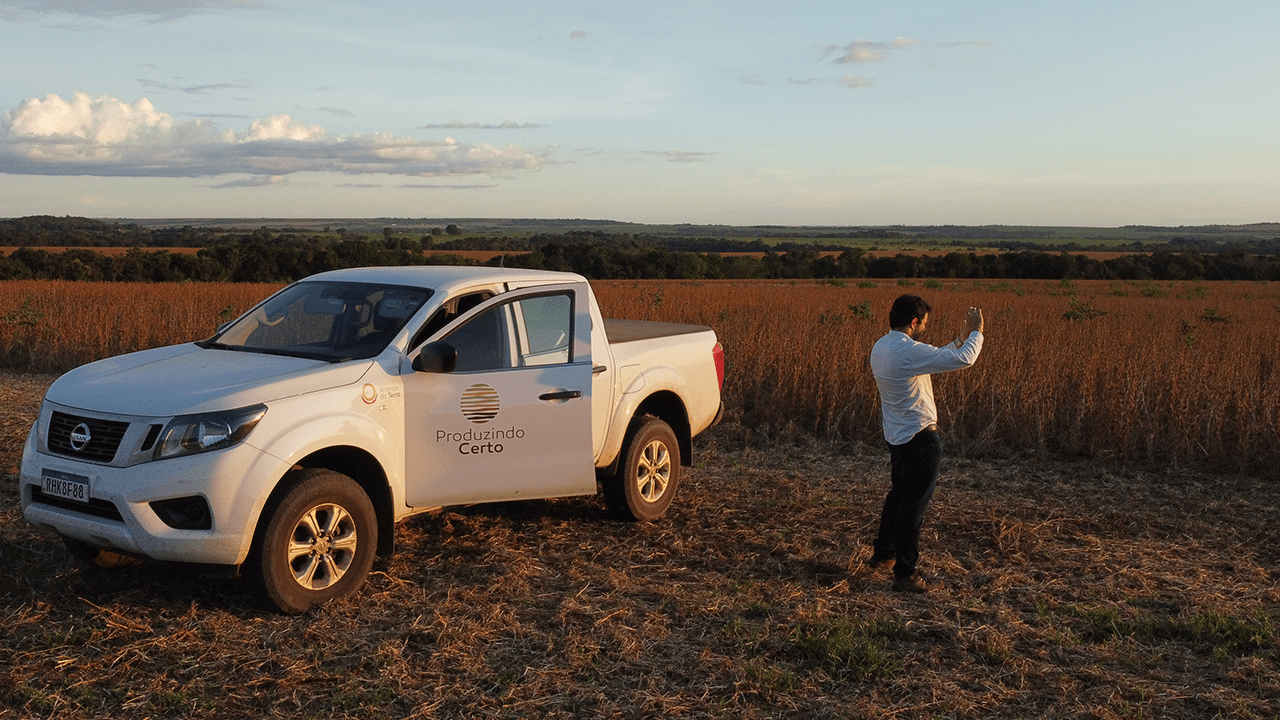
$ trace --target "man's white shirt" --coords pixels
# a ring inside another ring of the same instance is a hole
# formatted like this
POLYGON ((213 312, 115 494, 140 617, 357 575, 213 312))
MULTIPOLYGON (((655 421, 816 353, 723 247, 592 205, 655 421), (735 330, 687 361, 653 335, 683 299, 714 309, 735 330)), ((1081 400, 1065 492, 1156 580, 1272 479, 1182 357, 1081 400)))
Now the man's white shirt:
POLYGON ((930 374, 966 368, 972 365, 980 354, 983 342, 983 333, 974 330, 958 348, 954 343, 938 347, 916 341, 901 331, 892 330, 876 342, 871 352, 870 362, 881 400, 884 437, 890 445, 903 445, 921 430, 937 422, 937 414, 930 374))

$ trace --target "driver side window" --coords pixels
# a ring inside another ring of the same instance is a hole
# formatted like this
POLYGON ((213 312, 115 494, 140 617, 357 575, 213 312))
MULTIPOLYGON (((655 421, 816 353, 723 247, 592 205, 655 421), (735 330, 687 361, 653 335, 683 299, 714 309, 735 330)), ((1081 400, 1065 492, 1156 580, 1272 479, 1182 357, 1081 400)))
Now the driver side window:
POLYGON ((415 334, 409 346, 411 348, 417 348, 432 335, 444 327, 453 320, 493 296, 491 291, 480 291, 461 295, 451 299, 433 314, 415 334))
POLYGON ((508 305, 497 305, 474 317, 443 338, 457 349, 457 363, 455 371, 459 372, 492 370, 512 367, 507 316, 508 305))

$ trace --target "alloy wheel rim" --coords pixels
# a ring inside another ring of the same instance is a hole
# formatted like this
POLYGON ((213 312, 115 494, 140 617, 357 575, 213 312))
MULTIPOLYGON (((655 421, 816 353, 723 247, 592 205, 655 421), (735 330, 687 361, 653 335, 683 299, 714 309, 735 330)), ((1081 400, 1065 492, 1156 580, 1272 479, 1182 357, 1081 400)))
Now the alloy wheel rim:
POLYGON ((310 590, 322 590, 340 581, 354 561, 358 540, 354 518, 345 508, 335 504, 321 504, 312 508, 300 517, 291 535, 287 549, 287 561, 295 581, 304 588, 310 590))
POLYGON ((643 500, 647 502, 654 502, 661 498, 666 491, 671 476, 671 456, 665 444, 658 440, 654 440, 644 447, 639 459, 636 482, 639 493, 643 500))

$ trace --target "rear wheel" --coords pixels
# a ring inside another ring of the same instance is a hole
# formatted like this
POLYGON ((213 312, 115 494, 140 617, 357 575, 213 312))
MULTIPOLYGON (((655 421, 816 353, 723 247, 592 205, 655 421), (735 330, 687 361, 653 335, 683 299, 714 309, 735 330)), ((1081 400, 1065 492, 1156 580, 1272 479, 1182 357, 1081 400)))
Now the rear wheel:
POLYGON ((377 528, 375 511, 369 498, 362 488, 349 477, 327 469, 313 468, 299 471, 289 487, 266 517, 251 556, 247 574, 267 603, 287 614, 300 614, 327 601, 352 595, 364 581, 373 563, 377 544, 377 528))
POLYGON ((672 502, 680 481, 681 461, 678 440, 668 424, 656 417, 646 415, 635 419, 630 424, 617 471, 603 483, 606 503, 615 515, 627 520, 652 520, 664 514, 672 502))

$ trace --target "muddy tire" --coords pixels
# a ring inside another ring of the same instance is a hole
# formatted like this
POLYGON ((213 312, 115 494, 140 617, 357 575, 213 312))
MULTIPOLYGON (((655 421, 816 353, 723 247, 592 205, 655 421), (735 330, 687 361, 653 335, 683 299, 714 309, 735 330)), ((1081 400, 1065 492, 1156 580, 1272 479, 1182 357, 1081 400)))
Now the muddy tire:
POLYGON ((603 494, 610 511, 619 518, 637 521, 653 520, 663 515, 670 505, 678 488, 681 471, 681 461, 679 445, 675 434, 665 422, 655 417, 646 415, 632 420, 622 449, 617 472, 603 481, 603 494))
POLYGON ((289 486, 264 516, 244 573, 266 604, 286 614, 295 615, 334 599, 350 596, 362 585, 372 566, 377 546, 377 527, 375 510, 365 491, 349 477, 327 469, 312 468, 299 471, 287 481, 289 486))

